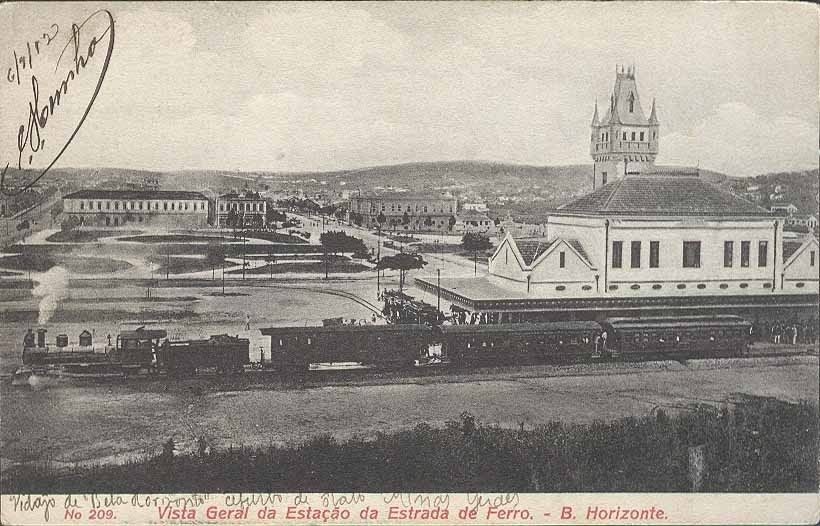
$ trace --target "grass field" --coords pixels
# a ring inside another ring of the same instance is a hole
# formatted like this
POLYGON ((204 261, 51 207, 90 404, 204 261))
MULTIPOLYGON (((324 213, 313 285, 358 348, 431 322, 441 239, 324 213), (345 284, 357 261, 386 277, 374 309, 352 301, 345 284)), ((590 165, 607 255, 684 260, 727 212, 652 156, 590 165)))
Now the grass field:
POLYGON ((135 235, 140 234, 140 231, 124 230, 70 230, 66 231, 59 231, 47 237, 46 240, 50 242, 63 242, 86 243, 98 241, 101 238, 129 235, 135 235))
POLYGON ((2 491, 8 493, 206 492, 339 491, 385 492, 690 492, 689 465, 690 447, 703 447, 705 468, 700 492, 817 492, 818 413, 815 406, 752 397, 729 410, 696 405, 672 417, 659 410, 654 416, 632 417, 588 424, 551 423, 527 429, 506 429, 483 424, 467 412, 440 428, 421 423, 409 430, 380 433, 371 441, 356 437, 341 442, 323 434, 298 444, 264 447, 207 449, 205 442, 198 453, 173 456, 174 440, 165 443, 159 456, 118 466, 82 467, 62 476, 48 467, 3 473, 2 491))

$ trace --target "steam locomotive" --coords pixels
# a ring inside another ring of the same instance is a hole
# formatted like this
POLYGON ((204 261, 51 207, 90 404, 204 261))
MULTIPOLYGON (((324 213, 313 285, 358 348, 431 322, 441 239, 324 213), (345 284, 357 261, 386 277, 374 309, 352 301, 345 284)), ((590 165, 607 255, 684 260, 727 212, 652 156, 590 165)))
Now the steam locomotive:
POLYGON ((152 374, 163 372, 176 376, 187 376, 195 374, 198 370, 213 369, 222 374, 240 373, 249 362, 249 339, 224 334, 212 336, 208 339, 196 340, 168 340, 166 330, 141 327, 134 330, 120 332, 112 344, 110 335, 105 346, 94 346, 92 334, 85 330, 79 335, 79 345, 69 345, 68 336, 64 334, 57 335, 54 347, 46 343, 46 329, 38 328, 36 337, 30 329, 24 337, 22 356, 23 367, 14 375, 19 378, 32 374, 44 374, 71 377, 120 377, 147 373, 152 374))

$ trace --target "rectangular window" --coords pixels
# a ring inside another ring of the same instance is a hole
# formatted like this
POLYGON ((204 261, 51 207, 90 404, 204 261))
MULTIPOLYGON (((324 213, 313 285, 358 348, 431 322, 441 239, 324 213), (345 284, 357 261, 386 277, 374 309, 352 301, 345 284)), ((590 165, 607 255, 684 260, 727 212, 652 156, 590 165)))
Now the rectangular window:
POLYGON ((641 241, 631 241, 631 268, 640 268, 641 264, 641 241))
POLYGON ((728 268, 733 266, 733 241, 724 241, 724 267, 728 268))
POLYGON ((631 140, 634 141, 636 137, 636 133, 635 132, 631 132, 631 140))
POLYGON ((622 264, 622 241, 613 241, 612 248, 612 268, 621 268, 622 264))
POLYGON ((701 264, 700 259, 700 255, 701 241, 683 241, 683 268, 700 268, 701 264))
POLYGON ((644 134, 645 136, 644 132, 640 132, 640 141, 644 141, 644 134))
POLYGON ((749 267, 750 257, 750 241, 741 241, 741 267, 749 267))
POLYGON ((627 133, 625 132, 623 132, 622 136, 622 140, 626 141, 627 139, 627 133))
POLYGON ((81 201, 79 204, 80 204, 80 210, 84 210, 84 202, 81 201))
POLYGON ((559 254, 559 264, 560 268, 565 268, 565 252, 563 251, 562 250, 559 254))
POLYGON ((810 266, 814 267, 815 265, 816 259, 816 255, 815 251, 811 251, 810 254, 810 266))
POLYGON ((607 184, 607 175, 608 175, 606 171, 602 172, 602 183, 603 185, 607 184))
POLYGON ((768 241, 759 241, 758 260, 758 267, 767 267, 768 251, 768 241))
POLYGON ((650 268, 659 268, 659 241, 650 241, 650 268))
POLYGON ((109 210, 110 210, 110 203, 108 200, 106 203, 106 209, 109 210))

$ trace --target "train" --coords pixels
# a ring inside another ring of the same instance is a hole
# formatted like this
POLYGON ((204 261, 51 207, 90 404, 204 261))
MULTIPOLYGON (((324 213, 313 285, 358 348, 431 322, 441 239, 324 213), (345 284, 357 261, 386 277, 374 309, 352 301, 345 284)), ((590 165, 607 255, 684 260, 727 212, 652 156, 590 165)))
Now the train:
POLYGON ((165 330, 139 327, 134 330, 121 331, 113 342, 110 334, 106 344, 99 346, 93 345, 92 334, 85 330, 80 334, 78 345, 70 345, 66 334, 58 335, 53 346, 45 342, 47 329, 39 328, 36 335, 30 329, 24 337, 21 359, 22 365, 15 374, 15 380, 21 380, 33 374, 76 378, 89 377, 94 378, 119 377, 163 373, 174 376, 190 376, 207 369, 226 375, 240 373, 250 364, 249 339, 225 334, 213 335, 207 339, 191 340, 177 340, 168 338, 165 330))
POLYGON ((559 321, 471 325, 421 324, 354 325, 330 324, 320 327, 274 327, 261 329, 262 334, 270 338, 270 352, 266 358, 264 350, 259 362, 251 362, 249 354, 250 339, 222 334, 199 340, 177 340, 168 338, 165 330, 140 328, 123 332, 100 348, 94 347, 86 330, 80 336, 80 345, 69 347, 67 335, 58 335, 56 347, 45 344, 45 329, 39 329, 36 338, 31 330, 25 335, 22 357, 23 366, 16 377, 39 373, 78 377, 130 376, 161 373, 175 377, 191 376, 206 370, 225 375, 242 373, 248 367, 287 374, 312 371, 319 364, 341 367, 345 364, 374 369, 398 369, 431 366, 463 367, 468 366, 576 362, 619 359, 638 360, 659 356, 675 359, 743 355, 749 348, 751 323, 737 316, 690 316, 686 317, 610 318, 599 321, 559 321))
POLYGON ((613 359, 638 360, 659 356, 680 359, 694 357, 740 356, 747 352, 750 341, 751 324, 740 316, 720 316, 654 317, 650 318, 608 318, 601 321, 568 321, 465 325, 400 324, 366 326, 274 327, 262 329, 262 334, 270 338, 270 360, 262 363, 262 367, 293 371, 309 371, 314 364, 357 363, 367 367, 387 369, 425 365, 449 365, 454 367, 489 364, 521 364, 588 361, 613 359))

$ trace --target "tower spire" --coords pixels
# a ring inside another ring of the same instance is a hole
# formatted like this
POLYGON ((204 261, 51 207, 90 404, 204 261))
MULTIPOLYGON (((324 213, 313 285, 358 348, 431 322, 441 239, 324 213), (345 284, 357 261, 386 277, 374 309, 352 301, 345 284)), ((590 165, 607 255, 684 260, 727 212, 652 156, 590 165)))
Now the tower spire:
POLYGON ((594 110, 594 115, 592 121, 592 126, 598 126, 599 124, 598 107, 597 102, 597 98, 596 96, 594 110))
POLYGON ((651 110, 649 119, 648 120, 649 124, 658 124, 658 121, 656 113, 655 98, 653 98, 651 110))

